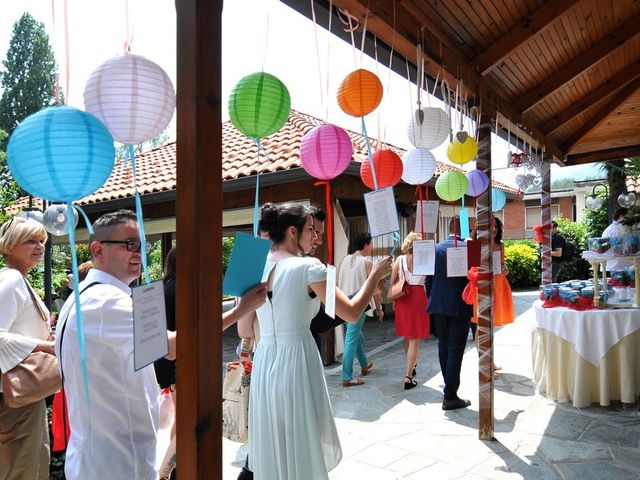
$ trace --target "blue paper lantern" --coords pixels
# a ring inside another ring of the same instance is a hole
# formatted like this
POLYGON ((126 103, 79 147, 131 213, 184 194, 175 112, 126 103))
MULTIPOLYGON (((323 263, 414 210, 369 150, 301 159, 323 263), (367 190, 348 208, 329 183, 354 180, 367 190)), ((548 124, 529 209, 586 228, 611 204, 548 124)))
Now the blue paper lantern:
POLYGON ((15 130, 10 138, 7 150, 7 164, 14 178, 22 188, 30 194, 54 202, 71 202, 82 198, 98 190, 108 179, 114 166, 115 152, 112 136, 106 126, 92 114, 67 106, 57 106, 44 109, 26 118, 15 130))
POLYGON ((501 190, 496 188, 492 188, 492 212, 497 212, 503 209, 506 203, 506 196, 505 192, 501 190))

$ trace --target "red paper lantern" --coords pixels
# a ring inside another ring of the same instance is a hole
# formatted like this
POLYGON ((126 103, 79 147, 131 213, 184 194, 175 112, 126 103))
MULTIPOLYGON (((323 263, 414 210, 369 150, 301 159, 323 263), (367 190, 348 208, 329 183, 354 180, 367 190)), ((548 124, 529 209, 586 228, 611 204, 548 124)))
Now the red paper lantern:
MULTIPOLYGON (((401 158, 394 152, 389 149, 378 149, 373 154, 373 160, 378 186, 378 188, 382 188, 396 185, 401 179, 403 171, 403 166, 401 158)), ((360 173, 363 183, 371 189, 375 188, 372 176, 371 168, 369 160, 365 159, 361 164, 360 173)))
POLYGON ((363 117, 377 108, 381 101, 383 93, 383 87, 381 82, 375 74, 367 70, 359 69, 349 74, 338 87, 337 100, 340 107, 346 114, 356 117, 363 117))

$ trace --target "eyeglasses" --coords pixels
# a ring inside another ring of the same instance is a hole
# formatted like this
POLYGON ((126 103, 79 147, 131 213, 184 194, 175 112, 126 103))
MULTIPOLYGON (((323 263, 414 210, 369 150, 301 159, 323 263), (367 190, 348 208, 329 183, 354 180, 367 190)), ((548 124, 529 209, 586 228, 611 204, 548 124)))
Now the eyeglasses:
MULTIPOLYGON (((138 240, 101 240, 100 243, 115 244, 121 244, 126 245, 127 251, 132 252, 140 252, 142 243, 138 240)), ((145 242, 145 249, 146 253, 149 253, 151 249, 151 242, 145 242)))

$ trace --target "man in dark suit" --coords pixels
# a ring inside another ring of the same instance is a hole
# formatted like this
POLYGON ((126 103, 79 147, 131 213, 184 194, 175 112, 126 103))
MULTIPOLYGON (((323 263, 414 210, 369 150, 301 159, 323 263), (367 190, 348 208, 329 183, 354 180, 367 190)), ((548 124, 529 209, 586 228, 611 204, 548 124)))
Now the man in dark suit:
MULTIPOLYGON (((467 277, 447 277, 447 249, 455 247, 455 240, 460 248, 465 246, 464 240, 457 235, 451 233, 447 239, 437 244, 436 251, 434 276, 429 279, 431 284, 429 300, 427 310, 434 319, 437 331, 439 360, 443 377, 445 382, 444 395, 442 406, 443 410, 449 410, 468 407, 471 402, 458 397, 457 393, 460 382, 460 371, 473 311, 472 306, 465 303, 462 298, 462 293, 468 282, 467 277)), ((455 217, 450 220, 449 228, 451 232, 460 233, 459 217, 455 217)))

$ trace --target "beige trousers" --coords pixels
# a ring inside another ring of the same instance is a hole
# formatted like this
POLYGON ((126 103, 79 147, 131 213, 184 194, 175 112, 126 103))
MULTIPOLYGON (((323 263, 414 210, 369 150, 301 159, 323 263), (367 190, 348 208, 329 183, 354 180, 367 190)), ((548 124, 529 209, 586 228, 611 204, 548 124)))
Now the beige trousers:
POLYGON ((21 408, 10 408, 5 405, 0 392, 0 480, 48 480, 50 456, 49 447, 49 436, 45 403, 43 400, 21 408))

